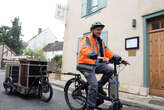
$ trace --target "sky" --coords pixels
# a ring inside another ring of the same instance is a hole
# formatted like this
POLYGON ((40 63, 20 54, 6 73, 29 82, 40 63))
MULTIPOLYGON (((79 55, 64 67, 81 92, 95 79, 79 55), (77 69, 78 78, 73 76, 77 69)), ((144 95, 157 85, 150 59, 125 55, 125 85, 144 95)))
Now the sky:
POLYGON ((58 3, 66 5, 67 1, 68 0, 0 0, 1 5, 0 8, 0 26, 4 25, 11 26, 11 19, 12 21, 14 17, 19 17, 22 24, 22 32, 23 36, 21 37, 24 41, 28 41, 30 39, 38 33, 38 28, 42 28, 42 30, 49 28, 54 34, 58 39, 60 41, 63 39, 64 35, 64 23, 57 19, 55 19, 55 9, 56 3, 58 3))

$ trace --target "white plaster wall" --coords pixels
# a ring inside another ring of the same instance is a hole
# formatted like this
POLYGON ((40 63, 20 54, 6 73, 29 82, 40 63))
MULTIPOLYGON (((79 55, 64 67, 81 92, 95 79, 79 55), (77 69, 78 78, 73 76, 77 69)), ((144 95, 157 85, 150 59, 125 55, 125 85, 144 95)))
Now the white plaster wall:
POLYGON ((115 52, 115 53, 120 55, 131 63, 131 65, 127 67, 121 72, 119 77, 121 86, 120 89, 123 91, 127 91, 133 93, 140 94, 140 91, 144 90, 143 89, 143 29, 142 16, 148 14, 156 12, 164 9, 164 0, 108 0, 106 8, 103 9, 89 16, 82 18, 81 17, 81 1, 83 0, 77 1, 79 0, 68 0, 68 10, 66 23, 66 27, 64 39, 63 63, 63 72, 76 72, 76 58, 77 42, 77 38, 83 34, 84 33, 89 32, 89 29, 92 22, 96 21, 100 21, 106 25, 107 26, 103 29, 108 31, 108 44, 109 48, 115 52), (140 47, 136 52, 136 56, 134 57, 129 57, 128 55, 128 51, 125 50, 125 38, 134 37, 139 35, 140 43, 140 47), (132 27, 132 19, 136 19, 137 23, 137 27, 135 28, 132 27))

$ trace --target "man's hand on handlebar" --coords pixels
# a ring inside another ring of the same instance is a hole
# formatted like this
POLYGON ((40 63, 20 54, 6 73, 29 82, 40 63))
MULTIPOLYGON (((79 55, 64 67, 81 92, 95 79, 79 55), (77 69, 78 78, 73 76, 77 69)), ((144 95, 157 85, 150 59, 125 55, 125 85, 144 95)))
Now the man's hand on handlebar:
POLYGON ((98 56, 97 59, 101 60, 105 63, 108 63, 109 61, 109 59, 105 57, 102 57, 98 56))
MULTIPOLYGON (((113 61, 111 62, 109 61, 111 60, 105 57, 101 57, 99 56, 96 58, 103 61, 103 62, 108 64, 109 63, 115 63, 113 61)), ((127 61, 121 59, 120 61, 117 61, 117 63, 126 65, 130 65, 131 64, 127 61)))

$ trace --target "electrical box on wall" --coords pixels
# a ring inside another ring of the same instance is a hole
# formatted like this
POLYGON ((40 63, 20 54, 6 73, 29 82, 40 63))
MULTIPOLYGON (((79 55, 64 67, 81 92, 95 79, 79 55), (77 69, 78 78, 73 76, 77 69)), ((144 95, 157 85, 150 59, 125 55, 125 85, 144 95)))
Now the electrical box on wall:
POLYGON ((132 27, 135 28, 136 28, 136 19, 133 19, 132 22, 132 27))

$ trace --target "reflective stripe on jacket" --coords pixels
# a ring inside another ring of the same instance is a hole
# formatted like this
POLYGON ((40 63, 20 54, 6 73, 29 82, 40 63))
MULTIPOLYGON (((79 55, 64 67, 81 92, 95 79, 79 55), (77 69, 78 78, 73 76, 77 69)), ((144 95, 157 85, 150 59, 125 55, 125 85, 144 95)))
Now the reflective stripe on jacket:
MULTIPOLYGON (((92 58, 91 60, 90 56, 96 54, 97 56, 97 45, 95 37, 94 39, 92 32, 90 35, 82 38, 80 42, 80 53, 78 55, 78 63, 89 64, 94 64, 96 63, 96 59, 94 59, 92 58)), ((103 41, 102 40, 102 45, 103 49, 104 57, 111 58, 115 55, 114 54, 111 50, 106 47, 103 41)))

